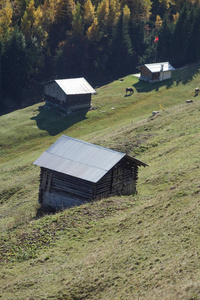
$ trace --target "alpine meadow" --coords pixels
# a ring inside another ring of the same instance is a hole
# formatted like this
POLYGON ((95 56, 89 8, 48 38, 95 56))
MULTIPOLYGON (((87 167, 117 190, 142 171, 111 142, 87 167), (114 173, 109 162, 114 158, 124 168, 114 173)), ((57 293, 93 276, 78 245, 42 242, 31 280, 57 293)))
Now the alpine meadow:
POLYGON ((200 0, 0 0, 0 226, 0 299, 5 300, 200 300, 200 86, 200 0), (56 148, 60 150, 54 155, 47 150, 56 148), (47 158, 50 168, 44 164, 44 153, 47 158), (67 206, 67 201, 82 205, 67 206), (101 160, 96 156, 104 148, 101 160), (46 207, 50 202, 55 204, 54 208, 46 207), (68 149, 68 140, 74 146, 68 149), (80 174, 90 173, 89 178, 80 174), (94 171, 99 177, 94 180, 94 171), (68 150, 69 156, 62 156, 68 150), (60 201, 60 210, 56 205, 60 201))
POLYGON ((23 300, 71 299, 109 300, 113 299, 168 300, 180 299, 189 300, 200 300, 200 228, 199 224, 200 210, 200 167, 199 163, 200 135, 200 95, 194 93, 200 82, 200 64, 194 63, 173 72, 171 79, 153 83, 142 81, 131 72, 96 88, 97 94, 92 96, 92 109, 85 114, 71 114, 67 117, 60 114, 60 110, 45 110, 45 104, 39 97, 36 103, 0 116, 1 135, 0 162, 1 175, 0 195, 0 261, 1 265, 0 278, 0 298, 4 300, 12 299, 23 300), (136 195, 124 196, 114 196, 53 213, 43 213, 38 203, 38 194, 40 169, 32 163, 63 134, 128 154, 146 163, 148 167, 140 167, 136 195), (133 87, 133 94, 126 95, 126 87, 133 87), (155 116, 152 111, 159 111, 155 116))

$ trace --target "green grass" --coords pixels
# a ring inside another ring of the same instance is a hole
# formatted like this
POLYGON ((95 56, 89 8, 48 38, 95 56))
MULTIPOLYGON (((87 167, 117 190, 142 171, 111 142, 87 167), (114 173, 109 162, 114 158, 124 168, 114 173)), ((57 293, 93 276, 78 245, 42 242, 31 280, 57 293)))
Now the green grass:
POLYGON ((0 298, 5 299, 151 299, 200 299, 200 229, 199 225, 200 207, 199 159, 200 113, 200 96, 194 97, 194 90, 199 84, 200 76, 198 66, 192 66, 175 72, 172 79, 161 83, 139 82, 137 78, 131 75, 97 89, 97 95, 93 96, 92 105, 97 108, 84 115, 63 117, 51 111, 41 110, 41 103, 0 117, 1 132, 0 167, 1 172, 0 227, 1 236, 0 251, 1 270, 0 275, 0 298), (115 197, 69 209, 53 215, 39 216, 37 201, 40 169, 32 164, 62 133, 107 147, 128 153, 147 163, 149 167, 139 169, 138 194, 125 197, 115 197), (134 94, 125 98, 126 86, 133 86, 134 94), (161 112, 154 117, 150 116, 155 109, 161 112), (194 102, 190 104, 184 102, 191 98, 194 102))

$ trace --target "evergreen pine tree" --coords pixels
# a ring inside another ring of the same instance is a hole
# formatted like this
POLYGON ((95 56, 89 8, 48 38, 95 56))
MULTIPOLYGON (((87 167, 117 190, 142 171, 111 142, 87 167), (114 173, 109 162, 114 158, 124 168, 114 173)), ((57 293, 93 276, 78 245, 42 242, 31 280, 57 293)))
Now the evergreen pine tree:
POLYGON ((194 7, 193 5, 193 9, 191 13, 191 21, 192 25, 191 26, 191 33, 188 40, 187 55, 187 61, 188 63, 192 63, 198 61, 200 57, 200 16, 200 7, 195 5, 194 7))
POLYGON ((177 67, 183 66, 188 61, 187 52, 188 47, 189 43, 189 38, 191 34, 192 23, 191 12, 191 5, 187 2, 185 2, 181 11, 174 30, 172 38, 172 49, 173 53, 172 58, 172 64, 177 67))
POLYGON ((5 51, 3 52, 2 67, 2 86, 5 91, 14 98, 17 103, 20 103, 21 99, 20 99, 23 87, 26 85, 28 75, 27 58, 27 53, 25 39, 24 35, 17 29, 15 29, 8 40, 5 44, 5 51))
POLYGON ((144 40, 144 25, 143 21, 137 20, 139 21, 135 22, 132 20, 131 19, 129 28, 130 36, 134 53, 134 65, 138 65, 138 61, 143 54, 145 49, 144 40))
POLYGON ((130 10, 126 4, 123 9, 123 12, 117 25, 113 34, 113 41, 109 55, 108 67, 110 71, 111 72, 112 72, 116 75, 123 75, 128 74, 133 71, 134 65, 134 53, 132 45, 132 43, 130 35, 130 10))
POLYGON ((173 29, 173 25, 170 21, 168 17, 168 15, 165 15, 161 26, 158 32, 159 41, 157 47, 157 60, 160 61, 170 61, 170 60, 173 55, 173 53, 171 53, 172 47, 172 39, 173 29))
POLYGON ((0 36, 0 108, 1 110, 2 102, 2 83, 1 85, 2 81, 2 70, 1 72, 2 68, 1 65, 2 65, 1 63, 2 59, 3 49, 3 42, 0 36))

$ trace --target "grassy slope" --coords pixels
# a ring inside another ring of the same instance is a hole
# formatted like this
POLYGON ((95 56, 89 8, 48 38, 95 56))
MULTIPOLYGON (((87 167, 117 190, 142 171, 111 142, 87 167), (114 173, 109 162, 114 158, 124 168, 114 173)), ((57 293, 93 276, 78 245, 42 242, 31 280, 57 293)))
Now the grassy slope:
POLYGON ((5 299, 179 299, 200 299, 200 275, 199 196, 200 192, 199 177, 199 141, 200 127, 199 123, 200 107, 199 96, 194 98, 194 88, 198 85, 200 77, 197 66, 175 72, 173 79, 162 84, 152 84, 141 82, 131 75, 98 89, 98 94, 93 97, 93 105, 98 108, 78 117, 64 118, 38 108, 40 104, 0 117, 1 135, 1 187, 0 214, 1 242, 0 248, 2 268, 0 278, 0 298, 5 299), (37 202, 39 170, 31 163, 59 137, 62 133, 131 154, 149 164, 148 168, 140 168, 138 186, 138 196, 114 197, 91 204, 73 208, 57 214, 37 218, 37 202), (125 97, 125 87, 133 85, 135 91, 132 96, 125 97), (149 119, 153 110, 161 110, 161 114, 149 119), (193 99, 195 103, 185 104, 186 99, 193 99))

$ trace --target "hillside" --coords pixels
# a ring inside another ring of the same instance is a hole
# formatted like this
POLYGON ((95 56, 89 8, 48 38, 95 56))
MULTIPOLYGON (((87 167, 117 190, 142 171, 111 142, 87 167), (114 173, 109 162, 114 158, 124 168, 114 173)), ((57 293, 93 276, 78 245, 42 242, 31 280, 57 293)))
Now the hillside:
POLYGON ((175 72, 172 79, 161 83, 139 82, 137 77, 130 75, 98 88, 92 100, 93 109, 85 115, 63 117, 52 111, 43 110, 43 102, 0 117, 1 135, 1 158, 0 163, 1 175, 0 226, 1 234, 0 257, 1 266, 0 283, 0 298, 5 299, 148 299, 200 299, 200 238, 199 217, 200 213, 199 152, 200 127, 199 123, 200 107, 200 96, 194 97, 194 90, 200 83, 199 64, 175 72), (40 215, 37 201, 40 169, 32 164, 62 133, 130 154, 150 165, 139 169, 138 194, 127 197, 114 197, 76 207, 51 215, 40 215), (126 97, 124 89, 128 86, 133 86, 134 94, 126 97), (161 111, 157 116, 151 117, 154 110, 161 111), (194 103, 185 103, 187 99, 192 99, 194 103))

